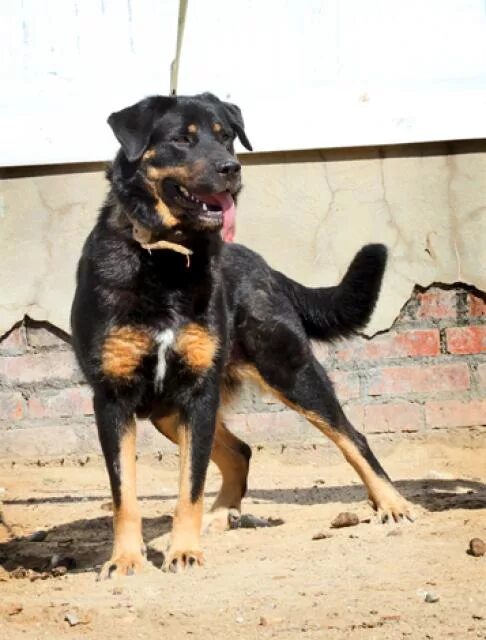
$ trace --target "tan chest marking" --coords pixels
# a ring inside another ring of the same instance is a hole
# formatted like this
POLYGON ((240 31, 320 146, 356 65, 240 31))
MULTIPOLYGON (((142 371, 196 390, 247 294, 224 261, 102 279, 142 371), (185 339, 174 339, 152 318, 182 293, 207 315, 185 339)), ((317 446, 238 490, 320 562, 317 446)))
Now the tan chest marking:
POLYGON ((154 348, 154 339, 145 331, 139 328, 130 326, 114 327, 108 334, 105 340, 102 351, 102 369, 104 374, 109 377, 121 379, 127 381, 133 378, 135 372, 142 360, 154 348))
POLYGON ((175 344, 174 350, 194 372, 203 372, 212 366, 218 347, 218 338, 212 334, 204 327, 196 323, 189 323, 178 333, 175 344))

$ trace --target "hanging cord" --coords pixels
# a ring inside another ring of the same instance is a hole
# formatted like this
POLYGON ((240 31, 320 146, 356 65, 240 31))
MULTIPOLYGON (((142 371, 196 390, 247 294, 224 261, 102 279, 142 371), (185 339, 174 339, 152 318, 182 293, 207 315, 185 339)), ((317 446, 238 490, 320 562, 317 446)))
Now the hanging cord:
POLYGON ((176 95, 177 91, 179 64, 182 46, 186 15, 188 0, 179 0, 179 7, 178 22, 177 37, 176 52, 175 57, 171 64, 170 87, 170 95, 176 95))

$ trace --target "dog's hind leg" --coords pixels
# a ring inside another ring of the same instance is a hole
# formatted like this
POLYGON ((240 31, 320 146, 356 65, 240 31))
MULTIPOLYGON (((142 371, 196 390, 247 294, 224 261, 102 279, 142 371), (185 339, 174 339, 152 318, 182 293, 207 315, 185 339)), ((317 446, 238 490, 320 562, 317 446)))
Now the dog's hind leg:
POLYGON ((140 511, 137 504, 135 467, 136 463, 136 423, 130 406, 103 393, 95 393, 94 406, 99 436, 110 480, 113 500, 113 509, 114 543, 111 559, 105 563, 100 573, 100 578, 109 578, 113 575, 130 575, 140 570, 144 562, 144 548, 142 536, 140 511))
POLYGON ((383 522, 393 518, 396 522, 404 518, 413 520, 411 509, 409 504, 394 487, 390 479, 371 450, 365 437, 355 429, 346 417, 334 393, 333 387, 324 370, 314 358, 310 355, 306 362, 291 372, 287 369, 284 375, 278 375, 279 368, 273 363, 270 369, 265 366, 266 358, 260 360, 258 368, 250 368, 248 374, 269 392, 273 392, 281 401, 302 415, 335 443, 358 474, 367 488, 370 500, 383 522))
POLYGON ((222 531, 237 525, 241 512, 241 501, 247 491, 247 480, 251 455, 251 450, 249 446, 229 431, 220 416, 218 418, 215 437, 211 454, 211 459, 218 467, 222 476, 222 486, 209 512, 204 518, 203 530, 208 531, 222 531))
MULTIPOLYGON (((222 476, 222 486, 210 510, 203 518, 202 531, 223 531, 236 524, 239 518, 241 510, 241 501, 246 492, 249 463, 251 456, 251 450, 249 446, 229 431, 220 416, 218 416, 211 454, 211 459, 217 466, 222 476)), ((152 420, 157 429, 173 442, 178 444, 177 416, 168 417, 152 420)))

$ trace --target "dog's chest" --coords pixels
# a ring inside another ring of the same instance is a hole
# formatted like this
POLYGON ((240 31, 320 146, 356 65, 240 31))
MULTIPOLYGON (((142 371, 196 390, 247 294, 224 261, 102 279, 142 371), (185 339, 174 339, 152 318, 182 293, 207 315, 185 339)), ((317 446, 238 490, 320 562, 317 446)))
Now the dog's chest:
POLYGON ((176 330, 172 328, 167 328, 158 332, 155 338, 155 342, 157 346, 157 361, 154 374, 154 387, 159 393, 163 390, 165 380, 168 374, 170 362, 175 362, 196 376, 203 376, 212 368, 220 347, 220 341, 217 335, 207 327, 196 322, 188 322, 176 330))

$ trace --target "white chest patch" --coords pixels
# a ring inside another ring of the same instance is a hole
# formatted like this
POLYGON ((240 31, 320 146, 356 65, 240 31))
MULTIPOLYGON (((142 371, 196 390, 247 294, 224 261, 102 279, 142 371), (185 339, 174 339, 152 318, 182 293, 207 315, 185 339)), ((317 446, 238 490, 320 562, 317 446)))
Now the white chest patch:
POLYGON ((154 384, 157 391, 162 391, 167 367, 167 351, 173 344, 175 335, 172 329, 167 329, 162 331, 157 335, 155 340, 158 345, 158 358, 154 384))

